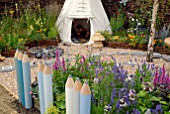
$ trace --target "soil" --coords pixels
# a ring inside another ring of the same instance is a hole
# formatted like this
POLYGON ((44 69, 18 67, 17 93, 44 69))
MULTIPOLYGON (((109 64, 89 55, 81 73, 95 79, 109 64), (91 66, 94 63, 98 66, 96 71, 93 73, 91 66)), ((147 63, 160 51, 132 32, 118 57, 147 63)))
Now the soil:
POLYGON ((0 85, 0 99, 1 97, 0 102, 0 114, 38 114, 41 113, 37 110, 39 109, 34 108, 30 109, 29 110, 23 107, 14 96, 9 93, 5 88, 0 85))

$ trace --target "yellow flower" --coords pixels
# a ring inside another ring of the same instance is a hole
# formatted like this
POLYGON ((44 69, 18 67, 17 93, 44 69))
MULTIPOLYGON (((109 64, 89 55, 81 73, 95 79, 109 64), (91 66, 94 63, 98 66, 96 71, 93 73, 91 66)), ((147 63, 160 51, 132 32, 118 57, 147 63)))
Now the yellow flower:
POLYGON ((15 11, 11 10, 8 12, 12 15, 13 15, 15 11))
POLYGON ((36 31, 39 33, 43 32, 42 31, 41 29, 36 31))
POLYGON ((130 39, 134 39, 136 37, 134 35, 128 34, 128 36, 130 39))
POLYGON ((115 40, 117 40, 121 38, 119 36, 115 36, 114 39, 115 40))
POLYGON ((154 43, 155 44, 156 44, 157 40, 155 38, 154 43))
POLYGON ((25 39, 22 38, 18 40, 20 41, 18 42, 21 42, 25 39))
POLYGON ((160 43, 162 43, 162 40, 159 40, 160 43))

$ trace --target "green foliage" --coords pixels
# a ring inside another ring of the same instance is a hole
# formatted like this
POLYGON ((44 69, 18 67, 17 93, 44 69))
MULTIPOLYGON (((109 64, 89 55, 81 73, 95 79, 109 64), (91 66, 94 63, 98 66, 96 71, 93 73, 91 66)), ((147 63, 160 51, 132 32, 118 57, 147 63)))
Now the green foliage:
POLYGON ((126 33, 123 27, 125 22, 126 17, 125 16, 121 11, 118 16, 112 17, 111 16, 110 23, 112 32, 114 36, 118 36, 117 35, 122 37, 127 35, 126 34, 126 33))
MULTIPOLYGON (((16 15, 16 17, 13 16, 13 14, 9 15, 3 15, 0 23, 0 37, 2 37, 0 45, 0 51, 4 50, 5 47, 6 46, 9 49, 14 49, 19 48, 23 49, 26 42, 29 42, 37 40, 48 39, 55 39, 58 35, 58 31, 55 27, 55 23, 57 18, 54 14, 46 13, 46 11, 45 9, 41 9, 39 6, 35 6, 35 9, 33 9, 28 5, 27 7, 22 4, 22 2, 20 2, 20 9, 18 13, 21 15, 16 15), (2 44, 2 42, 6 44, 5 45, 5 46, 2 44)), ((6 9, 6 12, 11 12, 11 10, 6 9)))

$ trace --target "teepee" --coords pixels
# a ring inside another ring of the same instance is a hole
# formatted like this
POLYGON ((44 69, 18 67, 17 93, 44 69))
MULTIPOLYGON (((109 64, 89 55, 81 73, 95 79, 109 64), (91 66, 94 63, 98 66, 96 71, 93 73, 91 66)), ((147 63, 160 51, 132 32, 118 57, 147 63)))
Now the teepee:
POLYGON ((91 38, 95 32, 100 31, 108 31, 111 33, 110 23, 105 11, 102 4, 101 0, 66 0, 63 6, 56 22, 56 27, 57 27, 59 31, 60 39, 64 42, 73 42, 72 39, 73 30, 72 29, 79 25, 83 26, 87 31, 88 29, 90 34, 89 37, 89 41, 85 44, 89 44, 94 42, 91 39, 91 38))

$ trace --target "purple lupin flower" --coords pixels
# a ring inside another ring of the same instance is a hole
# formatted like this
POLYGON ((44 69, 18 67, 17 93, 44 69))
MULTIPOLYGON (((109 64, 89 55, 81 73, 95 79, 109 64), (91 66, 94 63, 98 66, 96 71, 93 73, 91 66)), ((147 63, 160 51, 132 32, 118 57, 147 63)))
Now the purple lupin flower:
POLYGON ((163 110, 161 105, 159 103, 156 107, 155 111, 158 113, 158 112, 162 114, 163 114, 163 110))
POLYGON ((115 88, 112 90, 112 96, 111 100, 112 104, 114 103, 114 99, 116 95, 117 91, 115 88))
POLYGON ((155 87, 156 85, 157 87, 158 81, 158 69, 156 69, 154 79, 154 83, 153 81, 155 87))
POLYGON ((165 82, 165 73, 166 75, 165 70, 165 66, 163 64, 162 70, 162 74, 160 78, 160 84, 164 84, 165 82))

